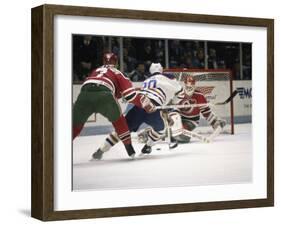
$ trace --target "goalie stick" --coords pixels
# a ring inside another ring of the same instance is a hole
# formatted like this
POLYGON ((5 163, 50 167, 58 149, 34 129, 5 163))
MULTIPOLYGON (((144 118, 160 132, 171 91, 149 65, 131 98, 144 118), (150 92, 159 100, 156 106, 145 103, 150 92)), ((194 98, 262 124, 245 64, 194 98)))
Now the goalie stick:
POLYGON ((196 138, 205 143, 208 143, 212 141, 214 139, 211 139, 208 137, 202 135, 195 132, 184 129, 183 130, 182 134, 191 138, 196 138))
POLYGON ((220 127, 218 127, 218 128, 214 130, 214 131, 211 135, 207 136, 204 136, 198 133, 191 131, 189 131, 184 129, 182 134, 191 138, 195 138, 205 143, 209 143, 213 142, 216 137, 222 132, 222 128, 220 127))
POLYGON ((158 106, 156 107, 157 111, 159 109, 163 110, 165 109, 178 108, 195 107, 208 106, 223 105, 228 104, 238 93, 238 92, 236 89, 226 100, 222 102, 210 103, 197 104, 181 105, 174 105, 158 106))
POLYGON ((172 134, 171 129, 168 122, 168 117, 167 112, 162 112, 161 114, 165 125, 167 137, 168 139, 168 143, 169 149, 172 149, 177 147, 178 146, 177 142, 174 142, 172 138, 172 134))

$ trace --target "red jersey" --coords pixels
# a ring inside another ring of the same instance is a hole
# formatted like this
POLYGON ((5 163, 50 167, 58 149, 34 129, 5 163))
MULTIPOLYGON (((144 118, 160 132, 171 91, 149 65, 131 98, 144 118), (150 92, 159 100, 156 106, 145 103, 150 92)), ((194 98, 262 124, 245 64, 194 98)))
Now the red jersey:
POLYGON ((113 67, 111 66, 105 65, 103 66, 98 68, 92 71, 91 73, 86 79, 83 84, 84 85, 90 83, 94 83, 99 84, 105 86, 111 90, 113 95, 117 99, 121 99, 119 98, 123 97, 129 102, 131 102, 137 105, 140 105, 139 100, 138 100, 136 91, 132 84, 130 80, 123 75, 120 71, 113 67))
MULTIPOLYGON (((199 107, 192 107, 182 108, 178 110, 183 120, 190 120, 196 123, 197 124, 199 124, 200 116, 200 112, 209 123, 210 116, 214 115, 213 114, 209 106, 201 106, 199 107)), ((197 104, 202 104, 207 103, 207 101, 204 95, 204 94, 197 90, 195 90, 192 96, 188 96, 187 93, 178 104, 182 105, 197 104)))

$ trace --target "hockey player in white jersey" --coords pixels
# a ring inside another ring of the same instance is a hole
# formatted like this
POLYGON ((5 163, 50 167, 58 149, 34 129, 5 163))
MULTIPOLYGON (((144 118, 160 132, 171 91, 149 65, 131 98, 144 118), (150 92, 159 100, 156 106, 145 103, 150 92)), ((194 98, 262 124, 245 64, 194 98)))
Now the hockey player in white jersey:
MULTIPOLYGON (((137 132, 142 123, 145 123, 151 127, 146 129, 144 134, 146 143, 141 151, 144 154, 149 154, 152 149, 151 147, 164 136, 165 130, 165 124, 162 117, 160 110, 156 110, 156 106, 163 106, 174 103, 178 103, 178 97, 182 97, 184 95, 184 91, 180 83, 171 77, 173 75, 167 75, 163 74, 163 69, 160 63, 152 63, 149 69, 151 76, 143 82, 143 85, 139 92, 142 95, 141 100, 143 108, 135 106, 129 110, 125 117, 129 128, 130 132, 137 132)), ((93 155, 93 159, 101 159, 105 151, 107 151, 119 141, 118 137, 115 133, 111 133, 106 139, 103 144, 93 155)))

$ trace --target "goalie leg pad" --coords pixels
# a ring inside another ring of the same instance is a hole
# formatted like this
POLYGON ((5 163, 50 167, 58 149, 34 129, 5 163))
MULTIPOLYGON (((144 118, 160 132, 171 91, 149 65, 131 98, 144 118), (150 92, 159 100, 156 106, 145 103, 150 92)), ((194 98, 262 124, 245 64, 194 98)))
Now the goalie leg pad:
POLYGON ((184 132, 187 131, 191 131, 195 129, 197 124, 195 121, 189 120, 183 120, 182 123, 183 127, 182 132, 183 133, 173 138, 179 142, 177 143, 189 143, 191 138, 192 137, 188 135, 184 132))
POLYGON ((173 138, 177 141, 177 142, 181 144, 185 143, 189 143, 190 141, 190 137, 182 134, 173 138))
POLYGON ((168 124, 171 130, 171 133, 173 137, 174 137, 178 136, 182 134, 183 126, 181 117, 179 113, 175 112, 172 112, 168 114, 168 124))

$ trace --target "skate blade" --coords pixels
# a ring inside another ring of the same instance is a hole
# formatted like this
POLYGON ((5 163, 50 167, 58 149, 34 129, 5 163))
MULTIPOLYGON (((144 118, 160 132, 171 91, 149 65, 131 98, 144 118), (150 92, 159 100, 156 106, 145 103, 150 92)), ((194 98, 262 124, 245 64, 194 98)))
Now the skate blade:
POLYGON ((177 147, 178 145, 178 143, 172 143, 170 144, 169 145, 169 149, 173 149, 177 147))
POLYGON ((98 159, 91 157, 93 158, 89 159, 89 162, 100 161, 103 159, 101 158, 102 159, 98 159))
POLYGON ((143 153, 141 152, 138 156, 138 158, 144 158, 150 155, 149 153, 143 153))
POLYGON ((135 160, 136 158, 136 154, 135 153, 129 156, 131 160, 135 160))

